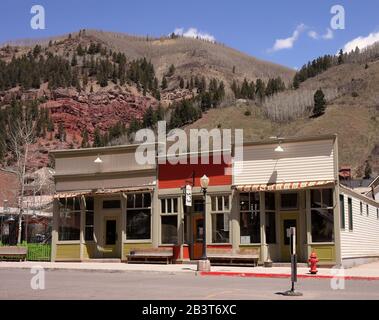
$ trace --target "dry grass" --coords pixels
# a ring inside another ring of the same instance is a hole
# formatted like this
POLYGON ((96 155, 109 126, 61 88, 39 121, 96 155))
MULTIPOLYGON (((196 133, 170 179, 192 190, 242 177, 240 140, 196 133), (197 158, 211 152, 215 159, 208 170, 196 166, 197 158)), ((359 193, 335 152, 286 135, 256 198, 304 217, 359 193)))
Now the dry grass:
MULTIPOLYGON (((218 43, 214 43, 202 40, 178 37, 180 38, 170 39, 166 37, 157 39, 127 35, 128 34, 90 30, 86 30, 86 36, 77 41, 76 40, 77 33, 72 33, 72 46, 76 48, 78 41, 87 46, 90 41, 97 41, 109 48, 115 51, 124 52, 128 58, 132 59, 145 57, 153 62, 159 80, 167 71, 172 63, 176 68, 175 77, 180 75, 186 79, 190 79, 191 75, 205 76, 207 80, 214 77, 227 83, 231 84, 234 79, 241 81, 245 78, 252 80, 259 78, 266 79, 281 76, 286 83, 292 81, 295 71, 286 67, 269 62, 260 60, 238 51, 218 43), (233 69, 234 65, 236 71, 233 75, 233 69)), ((60 41, 67 39, 67 35, 50 38, 33 40, 24 40, 12 43, 14 44, 32 46, 38 43, 46 46, 50 40, 59 42, 54 47, 55 53, 62 54, 63 49, 67 50, 68 42, 59 44, 60 41)), ((230 94, 229 84, 226 88, 230 94)))
MULTIPOLYGON (((316 119, 311 119, 307 117, 301 118, 288 123, 277 123, 268 119, 261 108, 255 105, 249 106, 233 106, 221 109, 212 109, 201 119, 185 129, 187 130, 194 128, 204 128, 208 129, 217 128, 221 123, 221 128, 244 129, 244 141, 257 140, 263 140, 267 139, 271 136, 298 137, 337 133, 339 138, 339 164, 350 165, 356 174, 362 171, 365 161, 371 156, 373 156, 373 162, 377 161, 378 155, 374 155, 373 151, 376 145, 379 145, 379 109, 373 107, 358 97, 354 98, 346 94, 327 106, 326 114, 316 119), (250 110, 252 115, 248 116, 245 115, 246 110, 250 110)), ((374 170, 378 172, 379 168, 375 167, 374 170)), ((361 96, 366 96, 363 92, 361 96)))

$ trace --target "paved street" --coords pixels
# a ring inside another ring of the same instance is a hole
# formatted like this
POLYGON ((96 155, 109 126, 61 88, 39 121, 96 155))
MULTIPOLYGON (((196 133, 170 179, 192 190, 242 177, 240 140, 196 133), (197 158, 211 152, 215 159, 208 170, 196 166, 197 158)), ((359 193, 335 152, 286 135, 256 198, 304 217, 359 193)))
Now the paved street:
POLYGON ((45 274, 45 290, 31 290, 31 280, 34 275, 27 269, 1 269, 0 274, 0 299, 205 299, 338 299, 379 299, 379 281, 373 281, 349 280, 345 281, 345 290, 332 291, 329 279, 301 279, 296 288, 303 293, 303 297, 290 298, 277 294, 290 288, 289 279, 250 278, 215 276, 201 276, 190 273, 148 272, 141 271, 113 272, 69 270, 48 270, 45 274))

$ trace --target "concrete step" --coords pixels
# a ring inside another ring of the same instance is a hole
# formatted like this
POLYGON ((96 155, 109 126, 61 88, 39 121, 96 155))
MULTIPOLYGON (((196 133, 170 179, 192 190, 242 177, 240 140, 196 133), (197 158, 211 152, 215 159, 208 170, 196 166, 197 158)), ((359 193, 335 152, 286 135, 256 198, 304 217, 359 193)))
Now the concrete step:
MULTIPOLYGON (((291 263, 283 262, 273 262, 272 266, 275 267, 289 267, 289 268, 291 267, 291 263)), ((307 263, 297 263, 297 266, 298 268, 305 267, 305 268, 309 266, 308 265, 307 263)))
POLYGON ((94 259, 87 260, 84 262, 93 263, 121 263, 121 259, 117 258, 96 258, 94 259))

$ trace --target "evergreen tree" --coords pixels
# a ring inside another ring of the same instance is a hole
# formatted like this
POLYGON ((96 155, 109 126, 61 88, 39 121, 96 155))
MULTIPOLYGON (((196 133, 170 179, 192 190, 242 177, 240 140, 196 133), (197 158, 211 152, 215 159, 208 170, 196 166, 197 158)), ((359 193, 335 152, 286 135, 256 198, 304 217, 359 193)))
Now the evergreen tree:
POLYGON ((372 173, 372 169, 370 164, 369 161, 366 161, 365 165, 364 174, 364 179, 370 179, 372 173))
POLYGON ((88 133, 87 129, 84 129, 82 132, 82 137, 81 148, 88 148, 89 146, 89 140, 88 133))
POLYGON ((64 126, 62 122, 60 122, 58 126, 58 133, 57 138, 62 142, 66 141, 66 134, 64 126))
POLYGON ((137 118, 133 117, 130 122, 128 127, 127 132, 129 136, 134 133, 141 129, 142 128, 142 124, 141 123, 137 118))
POLYGON ((164 108, 160 105, 162 104, 159 104, 155 112, 156 113, 155 117, 157 122, 160 121, 164 120, 165 113, 164 108))
POLYGON ((161 89, 164 90, 167 88, 167 81, 166 77, 163 77, 161 85, 161 89))
POLYGON ((264 98, 266 90, 266 86, 263 80, 261 79, 257 79, 255 89, 255 93, 257 97, 261 100, 264 98))
POLYGON ((171 64, 168 71, 167 76, 170 77, 174 75, 175 71, 175 66, 172 64, 171 64))
POLYGON ((143 124, 144 128, 151 128, 156 124, 157 120, 156 115, 152 107, 150 105, 149 107, 146 111, 143 117, 143 124))
POLYGON ((83 56, 85 53, 85 51, 81 45, 80 43, 77 48, 77 53, 79 56, 83 56))
POLYGON ((344 61, 343 56, 344 58, 344 54, 342 49, 340 49, 338 56, 338 64, 342 64, 344 61))
POLYGON ((325 96, 322 90, 320 89, 316 91, 314 95, 314 100, 313 117, 317 117, 322 115, 325 112, 326 104, 325 96))
POLYGON ((103 145, 103 141, 99 128, 96 127, 94 133, 94 138, 93 145, 94 149, 96 147, 102 147, 103 145))
POLYGON ((76 54, 73 54, 71 62, 71 66, 76 66, 78 64, 76 54))
POLYGON ((180 76, 179 86, 182 90, 183 89, 185 84, 184 83, 184 79, 181 77, 180 76))

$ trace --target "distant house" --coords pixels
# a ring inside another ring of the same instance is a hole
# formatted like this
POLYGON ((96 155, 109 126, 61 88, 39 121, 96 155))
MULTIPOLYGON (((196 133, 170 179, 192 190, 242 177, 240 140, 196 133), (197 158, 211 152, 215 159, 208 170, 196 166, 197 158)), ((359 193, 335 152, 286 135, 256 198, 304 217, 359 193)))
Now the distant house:
POLYGON ((1 208, 4 204, 4 200, 6 202, 9 207, 17 207, 19 187, 20 186, 17 175, 14 173, 9 172, 2 170, 0 170, 0 206, 1 208))
POLYGON ((52 219, 52 208, 54 189, 53 171, 49 168, 43 168, 32 173, 26 175, 24 186, 25 189, 22 204, 20 202, 20 183, 16 174, 4 170, 0 170, 0 242, 7 244, 16 244, 18 232, 18 217, 20 213, 20 203, 23 210, 22 234, 21 241, 35 242, 49 238, 50 226, 52 219))
POLYGON ((339 175, 341 184, 353 190, 357 193, 364 195, 369 198, 370 198, 379 202, 379 174, 376 178, 362 179, 351 179, 351 175, 346 167, 340 168, 339 175))
POLYGON ((379 202, 379 174, 369 185, 370 190, 367 192, 366 196, 372 198, 378 202, 379 202))

